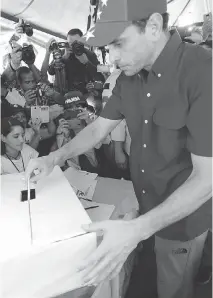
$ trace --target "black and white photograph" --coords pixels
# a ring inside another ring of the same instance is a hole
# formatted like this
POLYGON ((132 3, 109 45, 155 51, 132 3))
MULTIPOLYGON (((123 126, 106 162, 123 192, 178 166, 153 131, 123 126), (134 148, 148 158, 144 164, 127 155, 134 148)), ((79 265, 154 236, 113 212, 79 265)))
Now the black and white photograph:
POLYGON ((1 140, 0 227, 0 298, 212 298, 212 82, 212 0, 0 0, 1 140))

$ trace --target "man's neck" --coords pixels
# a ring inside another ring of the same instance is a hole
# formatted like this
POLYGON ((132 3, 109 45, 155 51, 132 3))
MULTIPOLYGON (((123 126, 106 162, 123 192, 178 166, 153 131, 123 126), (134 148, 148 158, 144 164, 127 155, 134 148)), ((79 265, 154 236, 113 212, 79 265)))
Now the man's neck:
POLYGON ((152 57, 151 57, 149 65, 148 65, 145 67, 144 68, 145 70, 150 71, 155 62, 160 55, 164 48, 168 42, 171 36, 170 32, 169 31, 165 33, 164 33, 157 44, 156 45, 155 51, 153 53, 152 57))

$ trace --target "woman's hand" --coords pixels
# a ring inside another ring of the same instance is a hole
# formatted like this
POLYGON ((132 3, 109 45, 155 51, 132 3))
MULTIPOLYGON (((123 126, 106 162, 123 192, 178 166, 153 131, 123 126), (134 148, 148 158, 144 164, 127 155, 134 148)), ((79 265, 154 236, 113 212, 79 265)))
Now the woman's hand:
POLYGON ((56 135, 62 134, 67 130, 69 129, 69 123, 64 119, 60 119, 59 121, 59 125, 56 131, 56 135))

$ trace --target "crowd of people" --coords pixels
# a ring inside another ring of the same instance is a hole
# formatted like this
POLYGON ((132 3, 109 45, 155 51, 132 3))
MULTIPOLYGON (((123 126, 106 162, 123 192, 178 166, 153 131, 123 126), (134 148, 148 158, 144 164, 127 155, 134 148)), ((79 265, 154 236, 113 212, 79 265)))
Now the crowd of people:
MULTIPOLYGON (((2 152, 2 162, 1 173, 3 174, 19 172, 24 170, 28 163, 29 159, 36 155, 44 156, 64 145, 86 126, 99 116, 103 108, 110 97, 121 70, 115 67, 111 74, 98 72, 99 61, 95 53, 89 49, 85 48, 81 40, 83 34, 80 29, 71 29, 67 35, 67 43, 63 45, 63 50, 59 49, 55 40, 51 39, 46 45, 46 53, 40 70, 34 65, 36 57, 32 49, 28 51, 28 55, 23 55, 23 49, 26 45, 21 46, 17 41, 23 34, 23 26, 19 23, 15 28, 15 33, 9 42, 11 50, 7 57, 4 71, 1 76, 1 88, 2 152), (52 53, 53 59, 49 61, 52 53), (25 164, 21 163, 23 158, 25 164)), ((63 170, 70 166, 91 172, 95 172, 104 177, 131 179, 128 166, 131 140, 125 120, 123 120, 103 142, 86 154, 80 156, 74 160, 70 160, 61 166, 63 170)), ((195 28, 186 42, 199 43, 207 49, 211 49, 212 45, 211 35, 203 41, 203 32, 195 28)))
MULTIPOLYGON (((67 43, 59 43, 52 39, 46 44, 46 53, 40 70, 35 65, 36 57, 32 48, 28 49, 27 56, 24 52, 24 46, 19 45, 19 39, 23 34, 23 27, 20 23, 15 26, 15 33, 9 42, 11 50, 7 57, 4 71, 1 76, 1 118, 2 128, 1 151, 2 157, 1 174, 15 173, 24 171, 30 159, 39 156, 45 156, 61 147, 68 142, 83 129, 98 117, 105 103, 110 97, 117 78, 121 71, 116 68, 112 75, 105 73, 98 72, 98 66, 100 62, 94 52, 84 46, 81 40, 83 34, 80 29, 71 29, 67 35, 67 43)), ((94 172, 105 177, 130 179, 128 163, 128 156, 130 149, 130 138, 124 121, 110 135, 94 148, 86 153, 61 165, 62 170, 72 167, 90 172, 94 172)))

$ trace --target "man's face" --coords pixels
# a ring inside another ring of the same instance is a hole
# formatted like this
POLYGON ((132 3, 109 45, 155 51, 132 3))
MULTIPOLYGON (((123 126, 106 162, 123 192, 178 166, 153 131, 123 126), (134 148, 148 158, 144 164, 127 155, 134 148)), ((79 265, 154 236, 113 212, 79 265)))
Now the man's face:
POLYGON ((67 42, 68 42, 70 47, 71 47, 74 41, 81 41, 81 39, 80 35, 76 34, 78 35, 68 35, 67 38, 67 42))
POLYGON ((36 85, 36 82, 32 72, 31 72, 27 74, 23 74, 22 77, 22 79, 20 83, 20 85, 23 91, 25 91, 25 92, 29 90, 35 89, 36 85))
POLYGON ((149 32, 142 32, 134 25, 129 25, 125 30, 120 36, 113 44, 109 45, 109 49, 110 61, 114 64, 118 65, 123 72, 128 76, 132 76, 139 72, 140 70, 149 66, 154 49, 154 43, 153 43, 149 32))

